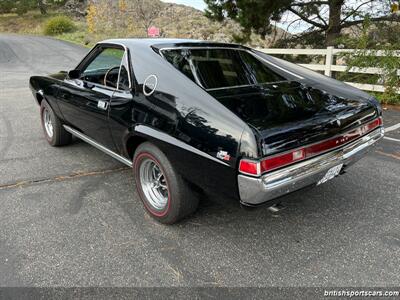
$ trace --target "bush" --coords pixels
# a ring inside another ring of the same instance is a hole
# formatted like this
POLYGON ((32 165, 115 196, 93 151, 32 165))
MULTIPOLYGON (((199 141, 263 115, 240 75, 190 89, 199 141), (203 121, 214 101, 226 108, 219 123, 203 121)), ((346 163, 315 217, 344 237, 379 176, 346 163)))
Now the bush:
POLYGON ((64 33, 72 32, 76 30, 76 27, 73 21, 69 18, 65 16, 57 16, 48 20, 48 21, 45 25, 44 30, 44 34, 47 35, 56 35, 64 33))
POLYGON ((346 60, 348 67, 347 72, 339 77, 340 80, 354 81, 363 83, 384 85, 385 91, 377 97, 383 104, 400 104, 400 95, 398 92, 400 89, 400 79, 397 72, 400 68, 400 60, 398 56, 398 49, 400 49, 400 40, 390 37, 385 43, 373 42, 373 35, 382 36, 380 33, 384 33, 390 30, 393 25, 389 23, 375 25, 375 29, 368 18, 363 22, 362 32, 356 37, 344 37, 341 41, 345 45, 357 49, 356 53, 346 54, 341 56, 346 60), (382 75, 355 74, 349 72, 351 68, 378 68, 382 70, 382 75), (377 51, 381 51, 385 55, 379 56, 375 55, 377 51))

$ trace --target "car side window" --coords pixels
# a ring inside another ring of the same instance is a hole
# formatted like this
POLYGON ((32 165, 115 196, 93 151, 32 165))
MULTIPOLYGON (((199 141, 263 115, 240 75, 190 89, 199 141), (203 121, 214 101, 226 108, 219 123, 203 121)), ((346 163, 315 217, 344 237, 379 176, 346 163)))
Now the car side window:
POLYGON ((123 49, 115 48, 105 48, 89 63, 82 73, 82 79, 89 82, 107 86, 113 88, 117 88, 120 69, 121 64, 124 56, 125 51, 123 49))

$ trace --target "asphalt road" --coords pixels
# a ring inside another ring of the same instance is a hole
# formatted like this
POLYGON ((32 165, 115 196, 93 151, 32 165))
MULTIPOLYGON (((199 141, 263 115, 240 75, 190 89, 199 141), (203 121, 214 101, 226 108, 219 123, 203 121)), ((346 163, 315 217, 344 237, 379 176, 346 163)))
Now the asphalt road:
MULTIPOLYGON (((91 147, 81 142, 62 148, 51 148, 44 139, 39 120, 39 111, 28 88, 28 77, 34 74, 45 74, 73 68, 88 50, 81 47, 47 38, 22 36, 0 35, 0 286, 251 286, 400 286, 400 140, 400 128, 387 134, 393 140, 383 140, 373 151, 346 174, 314 189, 293 194, 283 199, 287 208, 274 216, 265 208, 244 211, 234 200, 210 198, 202 200, 199 211, 191 218, 175 226, 163 226, 153 221, 144 211, 133 188, 131 172, 122 165, 91 147)), ((400 122, 400 112, 385 110, 385 120, 388 127, 400 122)))

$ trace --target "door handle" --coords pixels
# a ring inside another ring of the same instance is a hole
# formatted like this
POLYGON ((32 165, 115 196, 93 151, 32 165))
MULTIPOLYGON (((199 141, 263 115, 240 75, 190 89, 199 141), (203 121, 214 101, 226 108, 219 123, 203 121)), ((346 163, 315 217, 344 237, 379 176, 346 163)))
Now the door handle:
POLYGON ((100 101, 102 100, 98 101, 97 107, 100 109, 105 110, 109 109, 108 108, 108 102, 104 101, 100 101))
POLYGON ((96 86, 95 85, 89 82, 83 81, 83 85, 85 88, 92 89, 96 86))

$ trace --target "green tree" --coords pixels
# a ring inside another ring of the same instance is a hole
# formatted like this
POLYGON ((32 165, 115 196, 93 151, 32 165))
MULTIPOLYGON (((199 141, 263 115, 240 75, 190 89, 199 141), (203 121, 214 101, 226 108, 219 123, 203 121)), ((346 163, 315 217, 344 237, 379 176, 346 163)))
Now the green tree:
POLYGON ((11 13, 13 12, 18 14, 21 15, 27 12, 28 10, 33 8, 32 3, 33 5, 33 0, 4 0, 0 2, 0 12, 3 13, 11 13))
POLYGON ((221 21, 227 18, 231 18, 241 24, 243 28, 243 38, 248 39, 252 30, 264 37, 271 31, 273 22, 281 22, 283 18, 292 17, 291 23, 300 22, 307 25, 308 28, 304 34, 307 35, 311 33, 318 35, 324 34, 325 45, 333 46, 337 44, 337 38, 340 36, 343 29, 362 24, 367 16, 371 22, 394 21, 400 22, 400 15, 391 12, 391 8, 392 0, 278 0, 205 0, 208 6, 206 13, 207 17, 221 21))
POLYGON ((341 58, 345 60, 348 67, 347 73, 340 74, 338 79, 346 81, 384 85, 385 92, 377 94, 382 103, 393 104, 400 104, 400 94, 397 93, 400 89, 400 79, 398 71, 400 68, 399 48, 400 50, 400 30, 399 26, 387 26, 391 24, 372 24, 367 17, 364 22, 360 31, 357 36, 351 35, 344 35, 339 41, 347 48, 358 49, 356 53, 343 54, 341 58), (354 68, 379 68, 382 74, 376 75, 349 72, 354 68), (378 52, 384 53, 378 57, 378 52))
POLYGON ((40 10, 41 14, 47 14, 47 9, 46 5, 43 0, 37 0, 37 5, 40 10))
POLYGON ((14 1, 12 0, 2 0, 0 3, 0 14, 12 12, 11 11, 14 5, 14 1))

